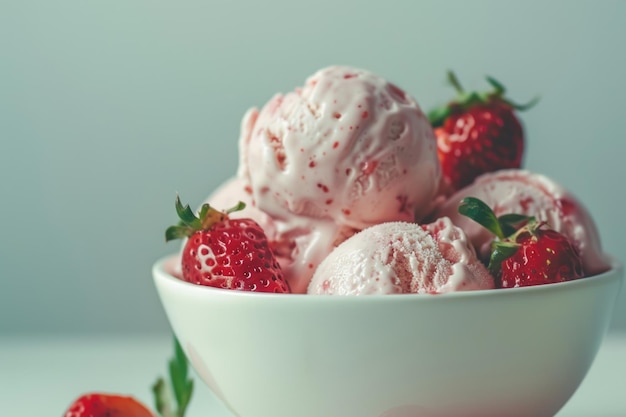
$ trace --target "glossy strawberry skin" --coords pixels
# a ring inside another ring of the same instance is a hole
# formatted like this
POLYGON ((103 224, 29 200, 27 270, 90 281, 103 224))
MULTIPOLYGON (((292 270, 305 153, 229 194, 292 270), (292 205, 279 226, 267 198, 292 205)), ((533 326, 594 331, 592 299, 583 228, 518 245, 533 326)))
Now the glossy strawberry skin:
POLYGON ((574 280, 584 276, 580 256, 569 240, 563 235, 551 229, 540 228, 535 230, 532 234, 528 232, 520 234, 515 241, 521 246, 513 255, 502 262, 499 283, 501 288, 507 288, 538 285, 574 280))
POLYGON ((290 292, 279 265, 274 255, 269 247, 267 239, 261 227, 251 219, 235 219, 227 218, 222 221, 213 225, 210 229, 198 231, 191 235, 184 247, 182 255, 182 271, 184 280, 195 284, 227 289, 262 292, 283 293, 290 292))
POLYGON ((117 395, 96 393, 90 393, 80 397, 73 402, 64 415, 64 417, 155 417, 150 411, 138 401, 131 397, 117 395))
POLYGON ((467 108, 459 106, 451 109, 451 113, 445 120, 443 125, 434 129, 437 140, 438 154, 442 169, 444 179, 452 189, 457 190, 473 182, 476 177, 484 173, 504 169, 521 167, 524 148, 524 137, 523 128, 511 105, 497 98, 492 98, 486 103, 476 103, 467 108))

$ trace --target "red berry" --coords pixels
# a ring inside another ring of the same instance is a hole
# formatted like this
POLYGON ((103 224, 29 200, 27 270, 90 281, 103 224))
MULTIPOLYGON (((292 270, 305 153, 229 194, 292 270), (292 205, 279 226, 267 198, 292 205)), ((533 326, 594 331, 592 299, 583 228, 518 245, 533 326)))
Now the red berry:
POLYGON ((80 397, 73 402, 64 415, 64 417, 154 417, 154 415, 143 405, 132 397, 108 394, 96 393, 90 393, 80 397))
POLYGON ((432 111, 429 115, 437 140, 438 153, 444 180, 452 191, 460 189, 473 182, 475 178, 482 174, 503 169, 521 168, 525 143, 522 125, 515 114, 515 110, 523 110, 535 104, 533 102, 523 106, 516 105, 504 98, 504 87, 493 78, 486 78, 495 90, 485 93, 465 93, 454 75, 449 73, 449 81, 458 91, 459 97, 445 107, 432 111))
POLYGON ((573 280, 583 277, 583 270, 580 256, 567 237, 551 229, 543 228, 545 224, 541 224, 533 230, 534 226, 530 225, 522 229, 521 233, 517 234, 514 243, 520 244, 518 250, 511 256, 505 259, 501 264, 499 280, 502 288, 506 288, 537 285, 573 280))
POLYGON ((490 102, 475 105, 465 110, 456 110, 446 119, 443 126, 434 130, 437 140, 438 154, 444 178, 454 190, 465 187, 481 174, 502 169, 521 167, 524 145, 523 129, 512 108, 507 104, 493 98, 490 102))
POLYGON ((489 261, 489 270, 496 280, 497 287, 506 288, 527 286, 567 281, 583 277, 584 273, 580 255, 566 236, 552 229, 548 228, 546 222, 537 222, 534 217, 516 214, 507 214, 497 217, 491 208, 485 202, 473 197, 465 197, 459 204, 459 212, 475 221, 494 234, 496 238, 492 243, 492 251, 489 261))
MULTIPOLYGON (((183 208, 178 198, 176 204, 181 223, 167 229, 166 240, 184 237, 189 237, 182 251, 182 271, 184 280, 195 284, 221 288, 248 291, 282 293, 291 292, 283 275, 281 268, 269 246, 267 238, 261 227, 251 219, 230 219, 227 213, 222 213, 205 204, 196 218, 187 205, 183 208)), ((242 204, 235 209, 242 209, 242 204)))

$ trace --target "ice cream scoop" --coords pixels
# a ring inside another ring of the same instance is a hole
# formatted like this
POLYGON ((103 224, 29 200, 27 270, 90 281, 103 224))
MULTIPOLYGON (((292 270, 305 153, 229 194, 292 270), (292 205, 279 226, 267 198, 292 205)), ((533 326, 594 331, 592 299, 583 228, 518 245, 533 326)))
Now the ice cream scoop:
POLYGON ((440 179, 440 171, 434 135, 428 121, 413 98, 395 85, 372 73, 356 68, 335 66, 320 70, 308 79, 303 87, 284 95, 276 95, 258 112, 253 109, 247 113, 242 124, 240 172, 248 182, 256 205, 275 219, 287 221, 294 215, 326 220, 357 229, 388 221, 408 221, 424 216, 429 210, 440 179))
POLYGON ((497 216, 509 213, 516 213, 534 217, 538 220, 547 222, 550 227, 568 237, 581 255, 585 275, 591 275, 606 271, 610 266, 610 261, 602 250, 598 230, 589 212, 575 196, 561 185, 546 176, 525 170, 504 170, 479 176, 475 182, 452 195, 445 203, 436 210, 435 217, 448 216, 452 222, 464 230, 481 258, 488 259, 490 251, 490 245, 494 237, 491 233, 474 221, 458 213, 458 204, 464 197, 476 197, 491 207, 497 216))
POLYGON ((363 230, 340 244, 318 267, 308 288, 308 294, 351 295, 414 293, 442 293, 467 290, 488 289, 494 288, 494 280, 482 263, 478 260, 471 244, 462 230, 454 225, 448 218, 440 218, 434 222, 423 226, 414 223, 398 222, 383 223, 363 230))
POLYGON ((306 80, 304 87, 284 95, 276 95, 259 111, 251 108, 242 120, 239 144, 240 156, 238 176, 245 181, 244 188, 250 192, 250 203, 271 218, 275 233, 272 237, 286 277, 295 292, 304 292, 316 267, 336 245, 362 228, 386 221, 411 221, 430 212, 440 179, 440 170, 434 135, 428 121, 413 98, 393 84, 367 71, 348 67, 335 66, 322 69, 306 80))

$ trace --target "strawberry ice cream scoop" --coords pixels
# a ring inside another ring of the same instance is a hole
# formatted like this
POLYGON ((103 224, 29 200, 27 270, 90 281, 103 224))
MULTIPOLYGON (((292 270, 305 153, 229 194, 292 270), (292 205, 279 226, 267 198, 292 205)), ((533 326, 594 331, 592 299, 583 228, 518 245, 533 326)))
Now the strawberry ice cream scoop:
POLYGON ((303 87, 285 95, 276 95, 258 113, 253 109, 245 116, 240 143, 240 171, 249 183, 256 206, 275 218, 287 220, 295 215, 332 221, 340 225, 359 229, 386 221, 409 221, 424 216, 429 210, 440 179, 440 171, 434 135, 429 123, 416 102, 402 90, 378 76, 360 69, 337 66, 323 69, 309 78, 303 87))
POLYGON ((463 231, 457 227, 447 218, 441 218, 432 223, 421 226, 415 223, 395 222, 384 223, 365 229, 343 242, 319 265, 308 288, 308 294, 351 295, 412 293, 430 294, 494 288, 494 280, 484 266, 477 258, 473 248, 463 231))
POLYGON ((490 245, 494 237, 491 233, 474 221, 458 213, 459 202, 466 197, 476 197, 491 207, 497 216, 512 213, 534 216, 538 221, 544 221, 553 229, 568 237, 581 256, 585 275, 592 275, 608 270, 610 266, 609 260, 602 251, 599 234, 591 215, 578 199, 562 186, 546 176, 528 171, 515 169, 494 172, 478 177, 474 183, 456 192, 435 212, 435 216, 448 216, 454 223, 465 231, 482 259, 489 259, 490 245))

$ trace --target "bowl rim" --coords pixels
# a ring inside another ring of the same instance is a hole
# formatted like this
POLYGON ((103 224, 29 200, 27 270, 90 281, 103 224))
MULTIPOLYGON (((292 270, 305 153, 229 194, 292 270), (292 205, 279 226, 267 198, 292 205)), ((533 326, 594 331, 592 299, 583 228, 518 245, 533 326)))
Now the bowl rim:
POLYGON ((366 302, 365 300, 393 300, 402 299, 419 300, 423 301, 465 298, 476 298, 500 296, 512 296, 522 294, 530 294, 545 293, 595 285, 596 283, 611 280, 617 280, 622 281, 624 276, 624 264, 613 256, 607 255, 611 267, 604 272, 570 281, 541 285, 501 289, 491 289, 460 291, 437 294, 417 294, 413 293, 391 294, 371 294, 366 296, 344 295, 311 294, 303 293, 275 293, 242 291, 204 286, 191 283, 178 278, 166 271, 165 266, 168 262, 172 262, 179 254, 171 254, 160 258, 153 264, 152 271, 154 282, 162 281, 183 291, 192 291, 198 294, 239 298, 251 297, 255 299, 273 299, 292 300, 297 298, 301 303, 302 299, 319 300, 354 300, 359 300, 354 302, 366 302))

